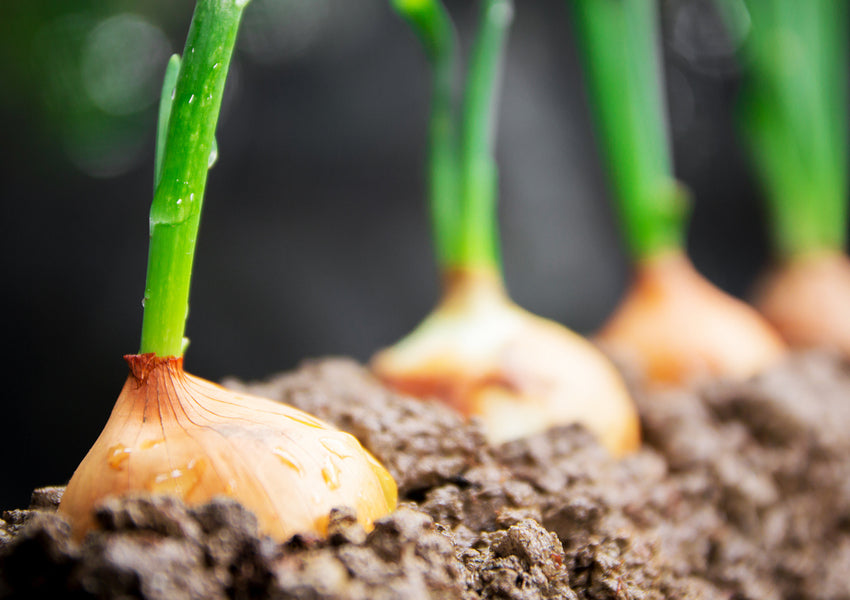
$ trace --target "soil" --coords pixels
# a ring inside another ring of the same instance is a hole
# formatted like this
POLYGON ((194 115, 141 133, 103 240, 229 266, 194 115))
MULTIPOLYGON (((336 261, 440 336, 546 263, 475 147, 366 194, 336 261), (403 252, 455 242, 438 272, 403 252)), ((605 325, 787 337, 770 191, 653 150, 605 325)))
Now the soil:
POLYGON ((398 479, 402 505, 367 534, 344 507, 332 512, 328 540, 297 536, 282 545, 258 536, 254 517, 234 501, 222 498, 192 509, 169 497, 142 496, 110 501, 97 510, 99 529, 79 544, 71 540, 68 525, 55 511, 63 488, 36 489, 29 509, 4 511, 0 523, 0 597, 66 597, 178 599, 261 598, 338 599, 663 599, 850 599, 850 365, 831 355, 807 352, 744 384, 715 382, 696 392, 643 393, 636 389, 646 443, 639 452, 621 461, 612 460, 581 427, 564 427, 495 448, 486 443, 476 423, 465 423, 443 405, 409 399, 386 390, 353 361, 334 359, 314 362, 258 385, 228 384, 301 407, 357 436, 398 479))

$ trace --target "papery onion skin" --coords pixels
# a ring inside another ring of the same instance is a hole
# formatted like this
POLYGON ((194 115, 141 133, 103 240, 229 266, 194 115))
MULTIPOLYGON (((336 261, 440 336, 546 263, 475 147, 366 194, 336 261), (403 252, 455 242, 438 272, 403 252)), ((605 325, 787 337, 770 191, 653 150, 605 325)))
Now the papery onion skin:
POLYGON ((677 250, 651 258, 638 265, 636 277, 625 299, 596 337, 610 353, 641 370, 651 385, 681 385, 719 376, 744 379, 777 362, 787 350, 779 334, 751 307, 719 290, 700 275, 683 253, 677 250))
POLYGON ((777 329, 786 341, 793 347, 828 347, 838 350, 845 356, 850 357, 850 259, 841 251, 819 251, 805 254, 791 259, 773 269, 760 284, 755 299, 756 307, 777 329))
POLYGON ((340 431, 295 408, 263 398, 234 392, 183 371, 182 359, 144 354, 125 356, 131 370, 105 428, 72 477, 63 496, 59 511, 70 520, 75 536, 80 537, 93 527, 93 509, 106 497, 135 492, 166 493, 176 495, 189 505, 201 504, 219 495, 232 496, 256 514, 261 532, 283 541, 296 533, 325 535, 330 509, 341 506, 354 507, 360 523, 369 530, 374 520, 387 514, 397 506, 397 486, 388 472, 349 434, 340 431))
POLYGON ((467 416, 475 415, 483 421, 485 434, 491 443, 500 443, 537 433, 556 425, 579 423, 588 428, 613 455, 621 456, 637 449, 640 443, 639 423, 636 410, 625 386, 613 365, 588 341, 556 323, 533 315, 512 303, 503 291, 499 277, 492 272, 466 270, 451 273, 446 283, 448 292, 436 310, 409 336, 397 344, 376 354, 371 363, 372 370, 380 379, 393 388, 420 398, 436 397, 467 416))

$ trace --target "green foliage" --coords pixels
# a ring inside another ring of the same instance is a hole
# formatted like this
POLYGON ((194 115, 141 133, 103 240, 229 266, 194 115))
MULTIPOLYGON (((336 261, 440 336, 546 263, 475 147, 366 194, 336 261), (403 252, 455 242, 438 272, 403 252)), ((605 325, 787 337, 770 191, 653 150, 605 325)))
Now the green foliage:
POLYGON ((181 62, 171 58, 163 89, 164 102, 161 107, 157 146, 156 186, 150 216, 150 243, 141 346, 141 353, 153 352, 161 356, 177 356, 182 355, 191 275, 201 210, 225 82, 245 0, 198 0, 181 62), (176 69, 178 73, 172 101, 170 80, 176 69))
POLYGON ((775 248, 782 257, 823 249, 841 249, 846 241, 847 213, 847 19, 848 3, 844 0, 745 0, 744 9, 729 0, 720 3, 730 23, 746 39, 743 49, 747 78, 740 102, 740 123, 766 191, 771 211, 775 248))
POLYGON ((688 207, 686 192, 673 176, 669 145, 658 30, 658 8, 655 0, 568 0, 571 7, 584 67, 591 106, 594 113, 599 143, 607 163, 609 179, 633 259, 639 260, 668 249, 683 247, 688 207))
POLYGON ((440 0, 393 0, 394 8, 408 21, 419 37, 433 69, 434 85, 429 133, 429 195, 433 232, 439 264, 445 270, 461 267, 499 268, 496 204, 497 196, 497 170, 493 156, 497 91, 508 30, 513 12, 511 0, 484 0, 480 26, 472 51, 464 95, 462 119, 458 119, 454 98, 454 86, 458 60, 453 23, 440 0))

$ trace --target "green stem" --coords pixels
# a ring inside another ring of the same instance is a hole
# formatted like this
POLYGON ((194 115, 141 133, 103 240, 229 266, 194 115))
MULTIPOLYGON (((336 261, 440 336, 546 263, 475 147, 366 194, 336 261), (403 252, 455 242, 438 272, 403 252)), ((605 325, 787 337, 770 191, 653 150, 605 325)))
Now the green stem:
POLYGON ((460 157, 461 171, 461 217, 457 253, 453 262, 455 267, 495 269, 500 271, 497 212, 498 174, 494 156, 494 144, 498 94, 497 90, 503 65, 507 34, 513 15, 513 3, 509 0, 484 0, 480 28, 472 51, 464 99, 460 157))
POLYGON ((454 105, 454 87, 457 70, 457 47, 453 24, 443 4, 438 0, 393 0, 394 7, 416 31, 426 51, 433 73, 433 86, 431 112, 429 128, 429 203, 438 263, 443 266, 453 262, 457 254, 457 228, 459 220, 459 182, 457 136, 454 105))
POLYGON ((157 187, 161 178, 162 164, 167 138, 168 126, 176 88, 177 78, 179 74, 181 59, 179 55, 173 54, 168 61, 161 92, 158 115, 156 141, 154 176, 154 190, 157 187))
POLYGON ((747 13, 735 12, 729 4, 722 4, 732 26, 744 26, 744 22, 735 17, 748 17, 749 34, 743 50, 748 62, 748 79, 741 97, 740 121, 766 192, 771 215, 774 245, 778 256, 786 258, 820 250, 841 250, 846 242, 847 212, 847 50, 847 3, 843 0, 770 0, 745 0, 747 13))
POLYGON ((599 140, 608 166, 608 173, 629 248, 634 260, 641 261, 661 252, 683 248, 687 214, 687 194, 673 177, 669 145, 658 37, 656 0, 569 0, 572 9, 599 140))
POLYGON ((150 215, 150 245, 140 352, 168 356, 180 356, 182 352, 192 266, 209 161, 226 78, 242 12, 248 0, 198 0, 190 28, 177 81, 175 95, 170 115, 159 183, 156 187, 150 215))

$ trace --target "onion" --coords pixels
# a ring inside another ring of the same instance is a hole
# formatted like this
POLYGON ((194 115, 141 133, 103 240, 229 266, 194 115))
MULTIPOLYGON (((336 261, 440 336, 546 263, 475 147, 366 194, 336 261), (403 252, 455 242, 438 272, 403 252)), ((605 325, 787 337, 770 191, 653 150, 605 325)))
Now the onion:
POLYGON ((850 259, 841 251, 825 251, 803 255, 787 261, 769 273, 761 284, 757 294, 756 307, 778 330, 790 345, 798 347, 825 346, 835 348, 850 358, 850 259))
POLYGON ((378 353, 372 360, 372 370, 388 385, 411 395, 440 399, 467 416, 474 415, 481 419, 489 442, 499 443, 518 438, 561 424, 579 423, 587 427, 612 454, 619 456, 638 448, 640 441, 638 418, 630 397, 616 369, 590 342, 556 323, 533 315, 512 303, 505 294, 499 275, 489 270, 458 270, 448 276, 445 298, 425 321, 410 335, 394 346, 378 353))
POLYGON ((636 277, 625 299, 598 335, 598 339, 611 353, 643 370, 651 383, 678 384, 715 376, 744 378, 756 373, 778 360, 784 354, 785 346, 777 332, 748 305, 722 292, 701 276, 682 252, 674 251, 657 255, 638 264, 636 277))
POLYGON ((355 508, 360 523, 368 529, 376 519, 389 513, 397 503, 397 486, 387 471, 350 435, 340 431, 295 408, 258 397, 236 393, 184 372, 181 358, 142 354, 125 356, 131 371, 105 428, 72 477, 63 496, 59 510, 70 521, 75 535, 81 537, 94 526, 93 508, 108 497, 137 492, 175 495, 190 505, 201 504, 219 495, 234 497, 257 515, 260 531, 282 541, 297 533, 325 534, 330 510, 343 505, 355 508))

